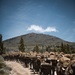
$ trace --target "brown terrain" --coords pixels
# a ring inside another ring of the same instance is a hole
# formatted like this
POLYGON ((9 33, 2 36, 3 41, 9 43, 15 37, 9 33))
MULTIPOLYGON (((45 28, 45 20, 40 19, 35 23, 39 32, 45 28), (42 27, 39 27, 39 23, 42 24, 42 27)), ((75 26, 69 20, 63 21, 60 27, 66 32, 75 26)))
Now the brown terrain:
POLYGON ((46 47, 47 46, 53 47, 56 46, 60 46, 61 43, 68 44, 72 46, 74 49, 75 47, 75 42, 70 42, 66 41, 54 36, 45 34, 44 34, 30 33, 28 34, 23 35, 16 37, 12 38, 2 41, 4 42, 4 46, 8 51, 11 50, 17 51, 18 49, 19 44, 21 37, 23 38, 25 45, 25 49, 26 51, 30 51, 33 50, 34 46, 37 45, 41 48, 42 46, 44 50, 46 47))

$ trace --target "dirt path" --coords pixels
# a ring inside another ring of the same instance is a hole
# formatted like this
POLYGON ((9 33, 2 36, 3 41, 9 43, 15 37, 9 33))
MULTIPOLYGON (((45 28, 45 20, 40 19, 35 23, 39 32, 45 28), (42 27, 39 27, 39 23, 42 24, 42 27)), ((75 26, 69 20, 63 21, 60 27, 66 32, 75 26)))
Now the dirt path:
MULTIPOLYGON (((29 68, 25 68, 19 63, 15 61, 5 61, 8 66, 12 68, 11 74, 9 75, 33 75, 35 74, 31 74, 31 72, 29 68)), ((37 73, 36 75, 38 75, 37 73)))

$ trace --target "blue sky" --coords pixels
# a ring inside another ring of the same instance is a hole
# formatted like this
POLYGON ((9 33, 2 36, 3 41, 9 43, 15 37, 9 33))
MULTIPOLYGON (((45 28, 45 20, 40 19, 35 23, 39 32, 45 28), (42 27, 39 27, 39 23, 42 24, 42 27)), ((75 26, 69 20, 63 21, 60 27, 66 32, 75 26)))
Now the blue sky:
POLYGON ((48 34, 51 35, 55 36, 67 41, 74 42, 75 42, 75 0, 0 0, 0 34, 4 35, 3 36, 3 40, 4 40, 14 37, 21 35, 22 35, 33 32, 38 33, 48 34))

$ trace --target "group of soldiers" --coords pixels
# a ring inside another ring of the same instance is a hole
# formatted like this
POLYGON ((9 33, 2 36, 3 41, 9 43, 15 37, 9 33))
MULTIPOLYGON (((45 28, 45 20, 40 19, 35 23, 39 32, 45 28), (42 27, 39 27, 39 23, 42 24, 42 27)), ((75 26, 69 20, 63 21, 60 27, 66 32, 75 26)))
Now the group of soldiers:
POLYGON ((33 70, 34 73, 38 73, 40 75, 56 75, 54 74, 59 75, 75 75, 75 54, 64 54, 63 52, 61 53, 53 53, 55 52, 46 53, 40 54, 42 53, 23 53, 18 52, 14 53, 11 53, 3 55, 3 56, 5 60, 12 60, 10 61, 16 60, 18 63, 19 61, 24 63, 25 68, 28 67, 32 70, 33 70))

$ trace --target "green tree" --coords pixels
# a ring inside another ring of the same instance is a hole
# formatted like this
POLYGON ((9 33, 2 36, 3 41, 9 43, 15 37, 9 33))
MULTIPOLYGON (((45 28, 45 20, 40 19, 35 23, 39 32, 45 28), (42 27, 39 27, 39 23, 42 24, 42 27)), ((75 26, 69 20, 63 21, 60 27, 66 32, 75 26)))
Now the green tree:
POLYGON ((22 37, 21 38, 20 40, 19 51, 24 52, 25 50, 24 41, 22 37))
POLYGON ((2 39, 2 35, 0 33, 0 54, 4 54, 5 52, 5 48, 4 50, 2 39))
POLYGON ((50 47, 51 46, 46 46, 46 51, 48 52, 52 51, 50 47))
POLYGON ((66 49, 67 53, 70 53, 70 47, 68 43, 66 46, 66 49))
POLYGON ((62 52, 67 53, 68 53, 67 46, 68 45, 64 44, 64 51, 62 52))
POLYGON ((48 53, 48 46, 46 46, 46 50, 48 53))
MULTIPOLYGON (((67 44, 67 52, 71 54, 73 50, 75 51, 71 45, 67 44)), ((75 53, 75 52, 74 51, 74 53, 75 53)))
POLYGON ((36 45, 33 50, 33 52, 37 52, 38 53, 39 52, 39 48, 38 45, 36 45))
POLYGON ((65 44, 61 43, 61 50, 59 50, 65 53, 72 53, 71 46, 69 44, 65 44))
POLYGON ((56 48, 54 46, 53 52, 57 52, 56 48))
POLYGON ((64 45, 65 44, 61 43, 61 48, 60 52, 64 52, 64 45))
POLYGON ((72 53, 70 54, 75 53, 75 49, 71 44, 70 49, 70 53, 72 53))

